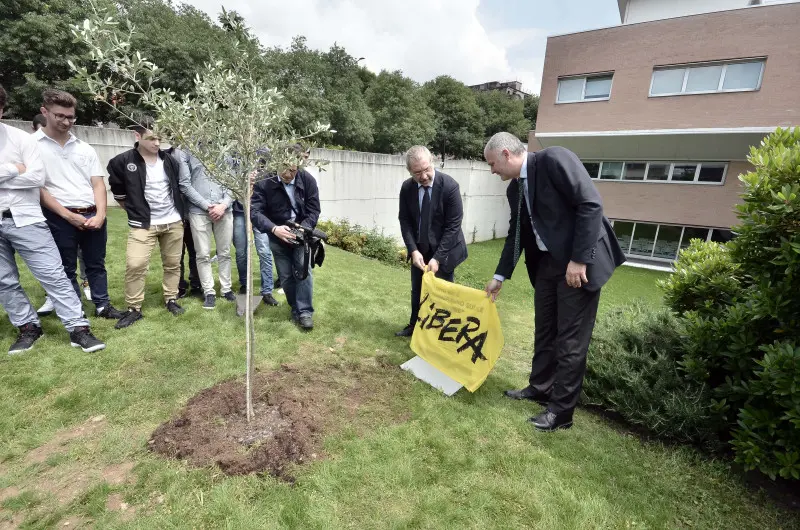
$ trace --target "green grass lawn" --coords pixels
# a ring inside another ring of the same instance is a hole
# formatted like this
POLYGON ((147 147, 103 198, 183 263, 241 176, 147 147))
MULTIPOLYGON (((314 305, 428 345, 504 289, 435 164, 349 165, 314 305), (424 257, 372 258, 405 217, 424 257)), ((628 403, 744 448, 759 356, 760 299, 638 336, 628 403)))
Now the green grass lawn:
MULTIPOLYGON (((505 351, 487 381, 474 395, 462 391, 450 399, 398 369, 388 377, 409 381, 400 386, 387 379, 384 392, 403 391, 404 420, 381 421, 380 408, 371 407, 370 429, 341 428, 324 439, 324 458, 294 470, 295 485, 269 477, 227 477, 215 469, 195 469, 150 453, 145 447, 152 431, 178 411, 197 391, 244 372, 244 325, 232 306, 221 299, 215 312, 204 311, 196 298, 185 302, 186 314, 176 319, 164 311, 160 291, 160 266, 156 256, 148 278, 144 320, 125 330, 113 330, 113 322, 91 319, 96 335, 107 342, 107 350, 90 355, 69 347, 67 335, 55 317, 44 318, 45 335, 31 352, 0 360, 0 525, 34 528, 93 526, 99 528, 663 528, 668 527, 771 528, 796 526, 798 518, 774 507, 761 495, 746 490, 722 463, 710 461, 688 449, 645 443, 612 427, 594 414, 578 410, 574 429, 548 434, 535 433, 526 419, 539 410, 536 405, 503 399, 501 391, 525 384, 532 348, 532 290, 522 269, 504 288, 498 304, 505 335, 505 351)), ((413 356, 406 340, 392 336, 408 319, 409 278, 406 270, 386 266, 329 247, 324 267, 315 270, 316 329, 307 335, 290 324, 288 306, 260 308, 256 316, 257 364, 264 371, 288 362, 300 368, 369 361, 377 357, 396 366, 413 356)), ((604 290, 600 312, 638 297, 658 305, 657 272, 623 267, 604 290)), ((111 211, 107 262, 112 302, 123 308, 124 249, 127 231, 123 211, 111 211)), ((491 277, 502 243, 497 241, 470 246, 470 259, 456 272, 467 284, 480 285, 491 277)), ((25 271, 23 284, 36 305, 44 299, 42 288, 25 271)), ((16 330, 3 318, 0 343, 4 349, 16 338, 16 330)))

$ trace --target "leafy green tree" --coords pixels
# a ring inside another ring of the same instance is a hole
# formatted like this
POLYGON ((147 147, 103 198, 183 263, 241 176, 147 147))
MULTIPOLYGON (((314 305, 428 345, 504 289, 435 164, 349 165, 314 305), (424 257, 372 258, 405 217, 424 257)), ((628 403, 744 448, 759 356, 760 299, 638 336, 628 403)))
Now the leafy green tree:
POLYGON ((523 115, 523 100, 513 98, 500 91, 484 91, 476 94, 478 104, 483 112, 485 127, 484 137, 487 139, 497 132, 506 131, 518 136, 523 142, 527 142, 527 137, 531 122, 523 115))
POLYGON ((539 101, 540 100, 539 95, 527 95, 523 101, 523 116, 530 122, 529 129, 533 130, 535 129, 538 115, 539 101))
POLYGON ((98 111, 98 106, 92 103, 91 97, 84 94, 69 68, 68 59, 79 64, 88 64, 88 50, 84 45, 74 42, 69 26, 83 20, 88 13, 84 2, 77 0, 15 0, 0 2, 0 19, 2 23, 0 34, 0 82, 9 93, 9 108, 6 116, 10 118, 30 119, 40 111, 42 90, 49 87, 57 87, 73 93, 78 100, 78 112, 80 123, 90 124, 92 120, 101 118, 107 111, 98 111))
POLYGON ((436 134, 433 145, 434 151, 462 158, 478 158, 482 156, 484 136, 484 128, 483 114, 477 102, 475 92, 462 83, 448 76, 440 76, 435 79, 426 83, 423 87, 423 94, 428 105, 435 114, 436 118, 436 134))
POLYGON ((379 152, 392 154, 401 152, 416 144, 428 145, 435 136, 436 132, 434 114, 425 102, 418 85, 412 80, 403 76, 400 71, 390 72, 382 71, 367 90, 366 99, 375 119, 374 132, 374 149, 379 152))

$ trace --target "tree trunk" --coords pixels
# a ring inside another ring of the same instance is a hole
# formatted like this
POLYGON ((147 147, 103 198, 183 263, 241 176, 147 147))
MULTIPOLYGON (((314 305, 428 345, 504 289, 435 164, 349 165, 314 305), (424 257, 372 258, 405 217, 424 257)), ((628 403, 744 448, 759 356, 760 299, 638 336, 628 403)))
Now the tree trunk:
POLYGON ((247 242, 246 249, 246 269, 247 273, 246 286, 245 314, 246 342, 246 410, 248 423, 254 416, 252 397, 253 390, 252 385, 253 381, 255 337, 252 304, 252 254, 251 250, 253 242, 253 231, 250 215, 252 188, 248 178, 244 198, 244 210, 246 225, 246 238, 247 242))

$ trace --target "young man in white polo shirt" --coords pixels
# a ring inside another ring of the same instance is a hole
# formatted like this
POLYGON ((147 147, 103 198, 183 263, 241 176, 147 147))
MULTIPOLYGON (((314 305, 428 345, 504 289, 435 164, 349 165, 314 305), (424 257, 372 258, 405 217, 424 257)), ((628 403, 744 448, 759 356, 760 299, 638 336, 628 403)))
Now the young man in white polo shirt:
POLYGON ((109 183, 116 200, 127 211, 129 228, 126 257, 125 294, 128 311, 116 324, 117 329, 126 327, 143 318, 141 308, 144 300, 145 278, 153 249, 157 242, 160 248, 163 270, 162 286, 166 309, 175 316, 183 314, 184 310, 177 302, 183 241, 183 218, 184 206, 178 180, 179 174, 179 162, 160 148, 160 139, 152 133, 150 125, 137 125, 133 128, 136 142, 133 149, 117 155, 108 163, 109 183))
POLYGON ((81 293, 76 274, 78 251, 82 253, 96 314, 103 318, 118 320, 124 315, 112 306, 109 298, 107 275, 105 264, 107 237, 106 208, 107 196, 102 167, 94 147, 72 135, 71 129, 75 119, 76 101, 73 95, 59 90, 49 89, 44 91, 41 111, 47 122, 46 126, 32 135, 38 142, 40 155, 46 171, 46 182, 40 196, 44 215, 60 254, 65 272, 79 297, 81 293))
MULTIPOLYGON (((80 301, 64 272, 58 250, 43 217, 39 201, 40 188, 45 185, 45 172, 39 154, 37 143, 28 133, 0 123, 0 304, 5 310, 12 324, 19 329, 19 337, 9 350, 9 354, 16 354, 31 349, 34 343, 43 333, 37 316, 20 283, 15 253, 19 255, 54 302, 56 312, 70 334, 70 342, 73 347, 80 347, 86 352, 101 350, 106 346, 92 335, 88 321, 83 317, 80 301)), ((6 93, 0 85, 0 119, 6 102, 6 93)))

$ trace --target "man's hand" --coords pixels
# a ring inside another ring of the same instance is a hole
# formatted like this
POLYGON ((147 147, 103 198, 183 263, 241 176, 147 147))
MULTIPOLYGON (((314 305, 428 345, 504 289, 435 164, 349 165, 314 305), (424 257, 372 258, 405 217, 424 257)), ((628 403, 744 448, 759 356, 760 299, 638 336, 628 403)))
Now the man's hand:
POLYGON ((503 284, 504 283, 496 279, 492 279, 487 285, 485 289, 487 296, 491 297, 492 302, 495 302, 498 296, 503 284))
POLYGON ((215 204, 209 206, 208 210, 209 216, 213 222, 219 221, 224 215, 226 211, 226 208, 224 204, 215 204))
POLYGON ((72 225, 80 230, 84 230, 87 220, 83 215, 68 211, 68 214, 65 219, 72 225))
POLYGON ((287 244, 291 244, 295 239, 296 241, 296 236, 291 232, 289 227, 284 225, 276 227, 273 232, 274 235, 287 244))
POLYGON ((437 260, 433 259, 432 259, 428 262, 427 266, 428 270, 434 273, 435 274, 438 272, 439 268, 439 264, 437 260))
POLYGON ((424 271, 425 269, 425 265, 424 260, 422 254, 418 250, 414 250, 411 255, 411 259, 412 265, 424 271))
POLYGON ((15 165, 17 169, 19 174, 23 174, 25 173, 27 169, 25 165, 20 163, 16 163, 13 165, 15 165))
POLYGON ((92 217, 86 220, 85 219, 84 228, 88 230, 96 230, 101 229, 104 223, 106 218, 104 214, 97 214, 92 217))
POLYGON ((584 284, 588 283, 588 279, 586 275, 586 264, 569 261, 565 277, 567 285, 574 288, 580 288, 584 284))

